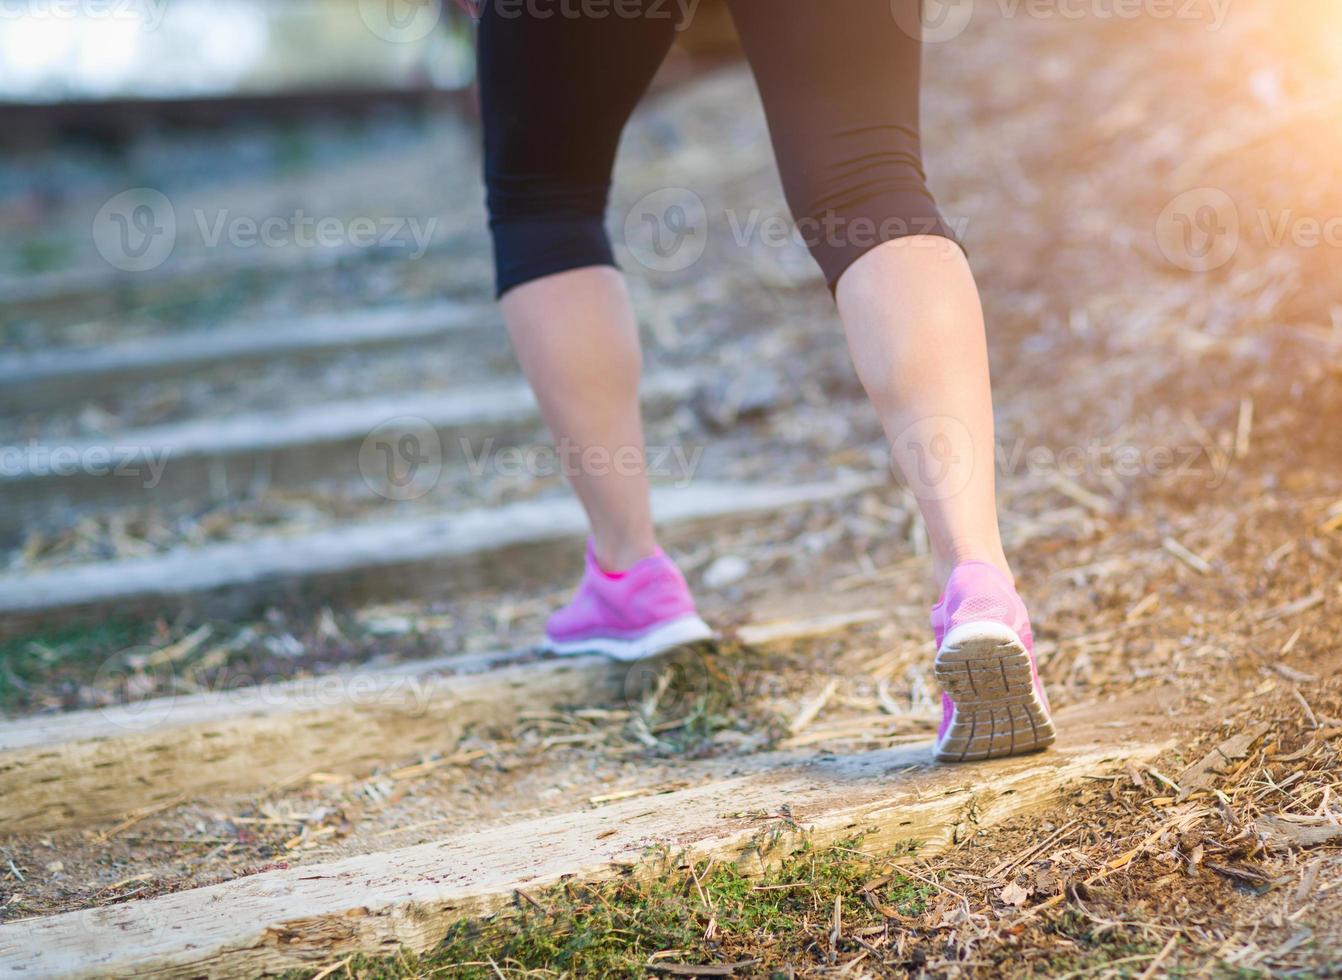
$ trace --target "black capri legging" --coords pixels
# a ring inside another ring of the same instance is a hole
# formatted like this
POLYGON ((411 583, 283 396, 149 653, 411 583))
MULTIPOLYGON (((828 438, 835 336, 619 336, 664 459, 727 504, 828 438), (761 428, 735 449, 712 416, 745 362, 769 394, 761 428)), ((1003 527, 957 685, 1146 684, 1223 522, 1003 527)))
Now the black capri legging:
MULTIPOLYGON (((480 18, 478 63, 485 139, 484 163, 498 294, 539 277, 586 266, 615 264, 604 223, 610 180, 621 130, 672 43, 677 28, 672 0, 609 0, 598 17, 580 0, 485 0, 480 18)), ((926 186, 919 135, 920 42, 906 26, 917 23, 918 0, 728 0, 761 94, 786 195, 799 230, 833 290, 847 266, 881 242, 907 235, 929 234, 955 239, 926 186)))

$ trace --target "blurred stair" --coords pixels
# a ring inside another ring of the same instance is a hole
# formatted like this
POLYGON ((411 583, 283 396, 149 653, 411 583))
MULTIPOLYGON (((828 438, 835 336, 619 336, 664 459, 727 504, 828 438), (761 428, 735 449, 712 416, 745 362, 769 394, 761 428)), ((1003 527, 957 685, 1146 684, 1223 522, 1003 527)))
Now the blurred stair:
MULTIPOLYGON (((570 566, 588 526, 579 504, 569 496, 411 519, 339 525, 321 531, 179 549, 160 556, 100 562, 0 576, 0 636, 14 635, 57 620, 64 625, 116 615, 174 615, 189 610, 194 616, 243 616, 284 600, 299 603, 358 602, 393 596, 437 595, 463 585, 508 584, 570 566)), ((682 489, 654 488, 653 511, 668 541, 683 540, 717 522, 773 515, 780 509, 825 502, 871 488, 873 479, 851 478, 816 484, 743 485, 696 482, 682 489)))
MULTIPOLYGON (((185 421, 124 431, 92 440, 40 440, 0 450, 0 534, 29 526, 65 522, 94 510, 157 507, 170 512, 185 505, 227 501, 273 489, 294 489, 327 482, 379 493, 376 452, 360 453, 364 443, 380 426, 398 421, 396 436, 412 430, 418 439, 437 440, 439 453, 417 444, 416 455, 429 454, 434 464, 459 462, 465 455, 462 439, 477 447, 491 439, 505 444, 526 437, 542 438, 542 425, 532 394, 524 381, 510 379, 447 392, 419 392, 335 402, 316 402, 297 408, 185 421), (60 461, 96 458, 103 461, 95 472, 50 472, 60 461)), ((686 402, 696 383, 688 373, 666 373, 648 378, 642 387, 645 415, 654 418, 686 402)))
POLYGON ((58 407, 75 399, 97 398, 139 383, 221 365, 245 364, 281 357, 334 353, 446 338, 482 328, 502 332, 494 312, 453 301, 416 307, 386 307, 316 315, 257 324, 252 321, 177 332, 135 341, 0 355, 0 410, 31 412, 39 408, 58 407))

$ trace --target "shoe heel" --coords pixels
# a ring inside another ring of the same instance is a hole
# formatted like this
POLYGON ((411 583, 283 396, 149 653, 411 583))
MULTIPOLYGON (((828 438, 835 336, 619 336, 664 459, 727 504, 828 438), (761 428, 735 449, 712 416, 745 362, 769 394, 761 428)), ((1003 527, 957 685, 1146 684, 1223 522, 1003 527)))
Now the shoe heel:
POLYGON ((940 684, 955 702, 955 711, 947 732, 937 746, 936 757, 942 761, 974 761, 1018 755, 1041 750, 1055 741, 1056 734, 1051 720, 1036 691, 1029 654, 1012 630, 1001 623, 968 623, 956 628, 946 636, 935 660, 935 674, 940 684))

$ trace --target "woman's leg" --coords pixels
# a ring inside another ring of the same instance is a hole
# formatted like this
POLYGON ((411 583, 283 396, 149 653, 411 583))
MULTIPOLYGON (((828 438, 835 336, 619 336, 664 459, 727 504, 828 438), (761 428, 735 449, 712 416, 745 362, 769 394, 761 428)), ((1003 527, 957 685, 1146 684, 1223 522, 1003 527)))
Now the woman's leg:
POLYGON ((487 0, 480 21, 479 70, 485 137, 485 173, 501 306, 516 353, 535 393, 570 480, 590 519, 597 561, 606 569, 625 569, 656 551, 649 504, 638 396, 640 346, 633 312, 603 226, 610 179, 622 127, 667 52, 675 31, 668 4, 650 4, 638 15, 591 17, 577 15, 545 0, 505 8, 487 0))
POLYGON ((928 531, 936 581, 944 584, 955 565, 972 560, 986 561, 1011 578, 1000 537, 995 502, 994 428, 984 324, 977 288, 963 252, 946 238, 914 235, 886 242, 858 258, 840 277, 835 294, 856 369, 882 423, 894 459, 918 501, 928 531))
POLYGON ((929 615, 937 648, 934 671, 943 688, 943 720, 934 748, 937 759, 961 761, 1017 754, 1043 748, 1055 739, 1044 691, 1035 671, 1029 614, 1014 587, 1002 550, 995 510, 993 424, 983 317, 970 269, 925 185, 919 134, 920 41, 901 25, 917 24, 920 0, 730 0, 762 92, 790 206, 835 295, 858 372, 880 416, 894 459, 915 493, 933 545, 935 572, 943 593, 929 615))
POLYGON ((857 370, 883 423, 895 460, 917 498, 929 532, 938 584, 944 583, 956 562, 981 559, 1007 572, 994 511, 993 428, 983 319, 972 274, 927 188, 922 164, 919 112, 921 41, 904 29, 918 22, 919 0, 847 0, 819 5, 809 0, 729 0, 760 88, 788 200, 799 228, 835 294, 857 370))
POLYGON ((621 273, 611 266, 595 266, 558 273, 517 286, 502 297, 501 306, 517 356, 535 394, 569 480, 587 512, 597 559, 608 570, 626 569, 657 550, 650 508, 638 390, 641 354, 637 327, 621 273), (594 448, 602 450, 602 467, 583 465, 583 453, 594 448))

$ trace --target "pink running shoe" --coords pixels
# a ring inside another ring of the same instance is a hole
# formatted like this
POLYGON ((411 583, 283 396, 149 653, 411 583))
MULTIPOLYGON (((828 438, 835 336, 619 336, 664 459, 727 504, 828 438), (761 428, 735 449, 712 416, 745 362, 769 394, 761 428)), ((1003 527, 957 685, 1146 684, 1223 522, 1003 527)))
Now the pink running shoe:
POLYGON ((932 608, 931 619, 938 648, 934 670, 943 690, 944 717, 934 746, 939 761, 971 761, 1015 755, 1042 749, 1056 740, 1047 699, 1037 672, 1027 610, 1007 578, 995 567, 982 561, 969 561, 955 567, 939 602, 932 608))
POLYGON ((675 646, 711 637, 714 633, 698 615, 686 582, 678 567, 660 550, 621 573, 608 573, 599 566, 589 540, 584 577, 572 602, 552 614, 546 628, 548 650, 560 655, 598 653, 623 661, 639 660, 675 646))

